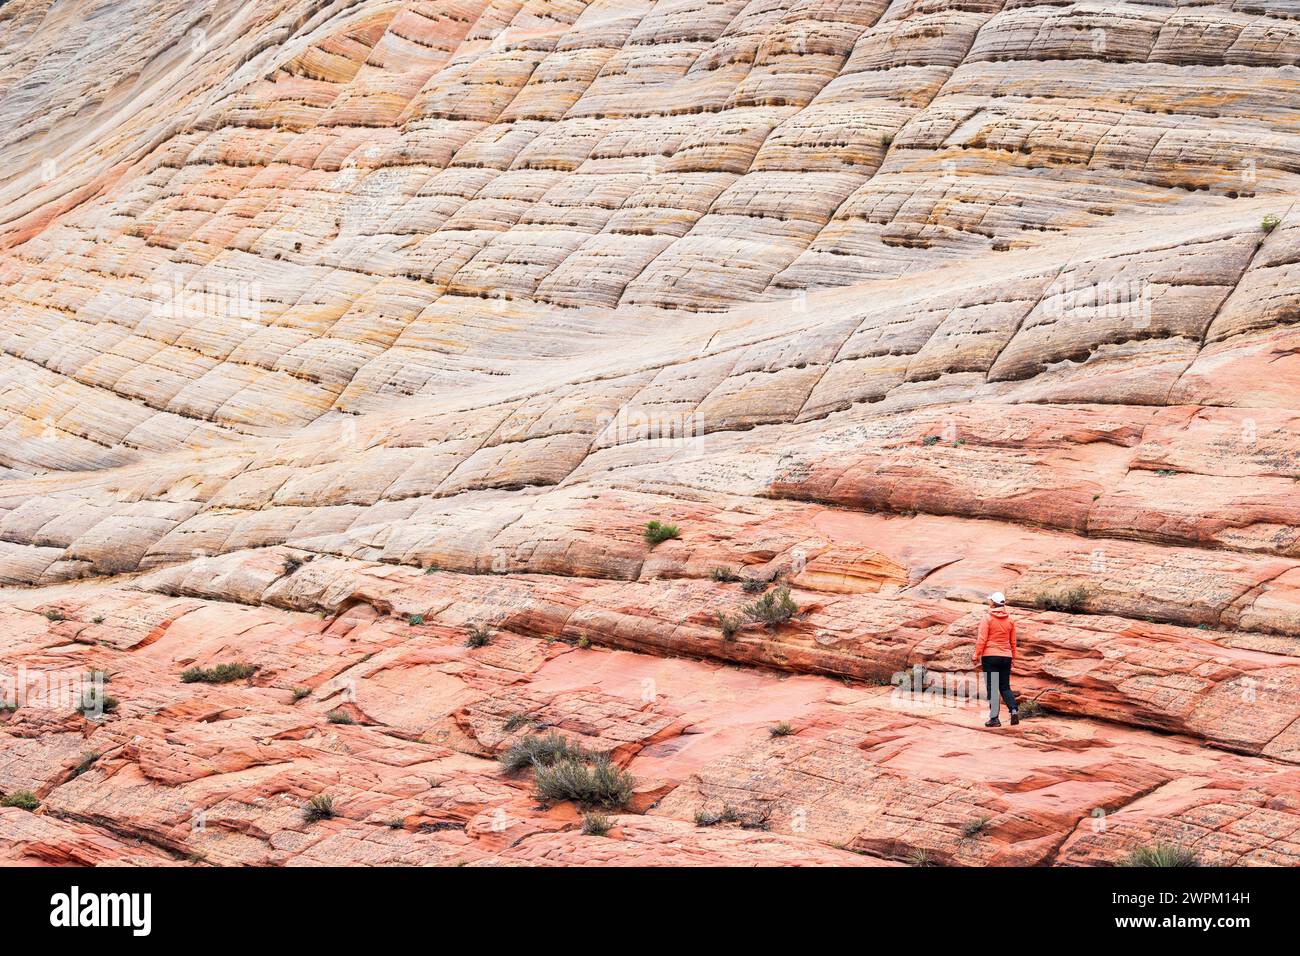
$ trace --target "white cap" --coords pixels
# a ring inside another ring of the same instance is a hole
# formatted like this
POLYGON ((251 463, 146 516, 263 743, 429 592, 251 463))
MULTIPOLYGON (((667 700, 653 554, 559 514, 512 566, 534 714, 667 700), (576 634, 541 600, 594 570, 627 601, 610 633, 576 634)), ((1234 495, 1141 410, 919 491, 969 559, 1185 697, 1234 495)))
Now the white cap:
POLYGON ((999 605, 1005 605, 1006 601, 1005 595, 1001 591, 996 591, 989 595, 989 600, 992 604, 999 605))

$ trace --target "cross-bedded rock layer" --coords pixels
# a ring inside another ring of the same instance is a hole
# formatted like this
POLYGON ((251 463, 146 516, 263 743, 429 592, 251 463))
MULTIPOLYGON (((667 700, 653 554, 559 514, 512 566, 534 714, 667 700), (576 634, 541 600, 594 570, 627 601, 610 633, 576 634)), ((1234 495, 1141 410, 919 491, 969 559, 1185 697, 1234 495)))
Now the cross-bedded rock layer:
POLYGON ((1046 3, 1020 0, 462 0, 68 3, 14 0, 0 7, 0 640, 10 679, 107 671, 117 708, 97 719, 42 699, 0 713, 0 793, 34 792, 41 809, 0 808, 0 859, 33 863, 520 864, 1106 864, 1154 842, 1182 843, 1213 864, 1295 864, 1300 856, 1300 230, 1291 211, 1300 183, 1300 7, 1281 2, 1046 3), (546 727, 630 770, 637 788, 606 836, 588 835, 573 804, 537 802, 530 774, 503 773, 495 755, 546 727), (1022 628, 1021 685, 1047 712, 1014 728, 982 730, 968 660, 984 594, 1006 590, 1022 628), (800 611, 786 625, 723 630, 763 585, 788 584, 800 611), (255 664, 253 677, 226 684, 182 683, 185 668, 255 664), (681 537, 651 546, 642 534, 650 519, 677 524, 681 537), (331 795, 338 815, 307 823, 304 803, 331 795), (492 629, 488 645, 465 646, 471 627, 492 629))

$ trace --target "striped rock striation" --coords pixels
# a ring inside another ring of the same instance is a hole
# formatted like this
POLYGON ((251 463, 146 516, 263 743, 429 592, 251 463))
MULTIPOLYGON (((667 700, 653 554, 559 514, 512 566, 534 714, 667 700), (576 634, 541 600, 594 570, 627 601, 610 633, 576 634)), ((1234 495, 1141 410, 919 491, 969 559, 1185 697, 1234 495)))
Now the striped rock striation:
POLYGON ((1290 0, 1079 2, 1059 0, 13 0, 0 6, 0 651, 8 703, 0 718, 1 862, 42 864, 513 865, 1109 865, 1158 842, 1189 848, 1203 864, 1300 864, 1300 157, 1300 5, 1290 0), (597 826, 573 800, 538 798, 533 770, 508 772, 496 758, 522 739, 552 732, 628 771, 632 787, 597 826), (1043 711, 1013 728, 984 730, 969 660, 985 594, 1005 590, 1022 631, 1018 685, 1043 711), (770 626, 746 618, 745 607, 787 586, 796 611, 770 626), (249 666, 226 683, 181 678, 223 663, 249 666), (650 543, 647 522, 675 524, 679 536, 650 543), (85 675, 108 678, 86 706, 85 675))

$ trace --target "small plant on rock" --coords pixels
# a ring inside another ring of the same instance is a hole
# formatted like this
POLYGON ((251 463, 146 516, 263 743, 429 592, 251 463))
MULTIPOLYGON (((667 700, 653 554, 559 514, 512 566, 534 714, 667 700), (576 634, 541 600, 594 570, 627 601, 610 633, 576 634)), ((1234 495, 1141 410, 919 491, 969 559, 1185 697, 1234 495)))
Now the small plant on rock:
POLYGON ((644 532, 645 539, 653 546, 667 540, 680 538, 680 531, 677 525, 666 523, 662 523, 656 520, 651 520, 646 526, 644 532))
POLYGON ((292 698, 294 702, 307 698, 311 693, 311 689, 306 687, 295 687, 292 693, 292 698))
POLYGON ((587 756, 583 749, 571 744, 559 733, 552 731, 544 735, 531 735, 516 742, 499 755, 498 759, 504 770, 509 773, 532 767, 548 766, 562 759, 583 759, 587 756))
POLYGON ((488 645, 491 641, 493 633, 490 629, 482 625, 475 624, 468 627, 466 646, 473 648, 483 647, 488 645))
POLYGON ((229 683, 251 677, 258 670, 258 666, 240 662, 234 663, 222 663, 210 668, 192 667, 182 672, 181 679, 183 683, 194 683, 199 682, 217 684, 229 683))
POLYGON ((742 590, 747 593, 756 594, 760 594, 767 590, 769 582, 756 578, 748 578, 742 584, 742 590))
POLYGON ((1079 586, 1067 590, 1052 592, 1040 592, 1035 599, 1035 607, 1041 610, 1054 611, 1068 613, 1076 613, 1082 608, 1088 596, 1088 591, 1085 587, 1079 586))
POLYGON ((291 575, 300 569, 303 563, 301 559, 295 556, 286 556, 282 563, 282 569, 285 576, 291 575))
POLYGON ((421 614, 409 614, 407 621, 409 626, 420 626, 424 624, 424 616, 421 614))
POLYGON ((89 718, 98 715, 104 715, 116 712, 119 706, 119 702, 117 698, 94 689, 88 689, 83 693, 79 709, 83 715, 89 718))
POLYGON ((703 807, 694 814, 694 822, 697 827, 710 827, 725 823, 733 823, 742 821, 742 815, 733 807, 729 805, 724 805, 721 810, 713 810, 703 807))
POLYGON ((66 617, 62 609, 48 609, 44 614, 44 615, 49 621, 56 622, 66 621, 66 617))
POLYGON ((710 576, 713 581, 721 583, 734 583, 741 580, 740 575, 732 569, 727 567, 715 567, 710 571, 710 576))
POLYGON ((794 728, 787 722, 782 721, 769 729, 770 736, 774 738, 788 736, 794 734, 794 728))
POLYGON ((1261 229, 1266 233, 1274 230, 1280 223, 1280 219, 1277 215, 1271 214, 1266 214, 1261 221, 1261 229))
POLYGON ((328 712, 326 716, 328 722, 332 724, 352 725, 356 723, 354 717, 347 711, 340 709, 336 709, 328 712))
POLYGON ((101 755, 96 752, 87 752, 72 770, 69 779, 75 779, 92 768, 101 755))
POLYGON ((1029 719, 1043 716, 1045 713, 1045 708, 1035 699, 1018 700, 1018 712, 1021 719, 1029 719))
POLYGON ((503 730, 507 733, 511 733, 525 726, 535 725, 536 721, 535 717, 529 713, 521 712, 517 712, 508 716, 503 724, 503 730))
POLYGON ((612 820, 607 815, 596 812, 590 812, 583 815, 583 823, 581 832, 585 835, 598 836, 603 837, 607 835, 612 826, 612 820))
POLYGON ((910 866, 917 867, 931 867, 936 865, 934 858, 927 850, 921 849, 915 849, 908 855, 908 862, 910 866))
POLYGON ((922 442, 927 447, 936 445, 941 440, 941 436, 932 434, 923 437, 922 442))
POLYGON ((1144 846, 1135 850, 1117 865, 1124 867, 1196 867, 1200 865, 1196 854, 1190 849, 1173 844, 1161 842, 1153 845, 1144 846))
POLYGON ((589 760, 566 756, 549 765, 537 766, 535 780, 538 796, 547 801, 571 800, 583 806, 596 806, 613 809, 625 806, 631 799, 634 781, 628 773, 610 762, 608 755, 601 755, 589 760))
POLYGON ((735 640, 737 636, 743 628, 743 622, 739 617, 728 615, 722 612, 716 612, 715 619, 717 624, 722 633, 724 640, 731 641, 735 640))
POLYGON ((14 807, 29 811, 34 811, 40 805, 40 801, 31 790, 20 790, 6 795, 0 799, 0 807, 14 807))
POLYGON ((792 619, 798 611, 798 604, 791 598, 789 586, 783 586, 773 591, 769 592, 751 604, 741 609, 750 620, 766 625, 770 630, 775 630, 792 619))
POLYGON ((333 818, 337 815, 332 796, 320 794, 309 799, 304 814, 307 823, 313 823, 321 820, 333 818))
POLYGON ((982 816, 968 821, 962 827, 962 833, 964 838, 969 839, 976 837, 985 831, 991 819, 986 816, 982 816))
POLYGON ((92 618, 92 623, 99 625, 104 623, 106 619, 103 615, 97 615, 92 618))

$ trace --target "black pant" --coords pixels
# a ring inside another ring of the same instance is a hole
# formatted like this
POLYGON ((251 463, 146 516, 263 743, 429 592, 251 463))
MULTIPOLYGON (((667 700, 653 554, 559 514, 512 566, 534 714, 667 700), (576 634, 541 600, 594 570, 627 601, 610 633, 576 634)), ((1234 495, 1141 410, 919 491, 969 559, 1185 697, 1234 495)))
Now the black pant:
POLYGON ((1003 656, 984 656, 982 660, 990 711, 990 719, 996 719, 999 715, 999 696, 1006 702, 1009 709, 1015 713, 1018 709, 1016 699, 1010 687, 1010 681, 1012 658, 1003 656))

